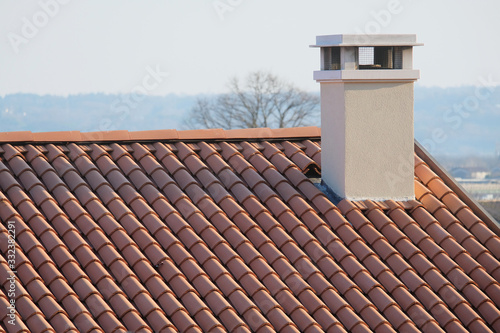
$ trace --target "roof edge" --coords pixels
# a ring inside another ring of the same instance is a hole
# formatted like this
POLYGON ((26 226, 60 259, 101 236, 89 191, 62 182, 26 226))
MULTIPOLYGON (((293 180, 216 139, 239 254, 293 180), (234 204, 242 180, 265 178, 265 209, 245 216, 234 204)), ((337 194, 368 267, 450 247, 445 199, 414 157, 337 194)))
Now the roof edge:
POLYGON ((114 131, 82 132, 78 131, 40 132, 23 131, 9 132, 0 132, 0 143, 36 143, 77 142, 81 143, 86 142, 105 142, 128 141, 142 141, 183 140, 227 140, 252 139, 309 138, 321 137, 321 129, 316 126, 310 126, 306 127, 280 128, 275 129, 267 128, 257 128, 226 130, 222 129, 179 130, 174 129, 135 131, 120 130, 114 131))
POLYGON ((30 142, 34 141, 34 136, 32 132, 28 131, 16 131, 12 132, 0 132, 0 142, 30 142))
POLYGON ((448 187, 455 192, 458 196, 482 221, 486 223, 491 230, 497 235, 500 236, 500 223, 473 198, 469 194, 437 161, 415 138, 414 144, 415 151, 420 158, 441 178, 448 187))

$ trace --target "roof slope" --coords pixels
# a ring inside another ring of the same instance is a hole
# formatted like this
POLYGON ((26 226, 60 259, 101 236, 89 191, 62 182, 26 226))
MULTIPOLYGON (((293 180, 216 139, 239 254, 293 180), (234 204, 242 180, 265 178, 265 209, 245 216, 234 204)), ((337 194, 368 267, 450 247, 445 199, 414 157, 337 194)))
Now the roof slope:
POLYGON ((79 133, 67 133, 71 141, 52 134, 19 143, 0 144, 0 331, 17 332, 126 332, 222 331, 247 332, 335 332, 500 331, 500 238, 415 154, 415 178, 416 200, 409 202, 341 201, 335 206, 307 176, 320 169, 320 143, 317 129, 295 129, 296 137, 288 131, 257 130, 203 132, 175 132, 176 138, 160 141, 161 133, 123 134, 97 137, 107 143, 79 142, 79 133), (12 224, 16 233, 15 287, 16 325, 9 325, 8 311, 10 280, 8 233, 12 224))

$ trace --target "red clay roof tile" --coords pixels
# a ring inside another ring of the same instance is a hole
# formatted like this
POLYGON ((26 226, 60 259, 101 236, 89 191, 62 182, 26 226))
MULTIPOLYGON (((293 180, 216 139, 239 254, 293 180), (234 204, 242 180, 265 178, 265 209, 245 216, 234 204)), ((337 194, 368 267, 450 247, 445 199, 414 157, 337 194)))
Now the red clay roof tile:
POLYGON ((20 131, 16 132, 4 132, 0 133, 0 141, 3 142, 29 142, 34 140, 33 135, 34 134, 29 131, 20 131))
POLYGON ((180 140, 197 140, 218 139, 224 139, 226 138, 225 131, 220 129, 203 129, 201 130, 190 130, 178 131, 178 136, 180 140))
POLYGON ((239 129, 229 130, 225 131, 227 140, 228 139, 245 139, 250 137, 255 138, 269 138, 273 137, 273 133, 271 129, 269 128, 261 128, 255 129, 251 128, 253 129, 239 129))
MULTIPOLYGON (((130 138, 129 132, 125 130, 118 130, 114 131, 110 131, 88 132, 81 132, 81 141, 116 141, 129 140, 130 138)), ((70 140, 64 140, 67 141, 72 141, 70 140)))
POLYGON ((136 141, 145 140, 149 141, 158 140, 165 140, 178 139, 179 137, 178 132, 175 130, 149 130, 147 131, 141 131, 129 132, 131 140, 136 141))
POLYGON ((82 141, 82 134, 78 131, 64 131, 62 132, 42 132, 32 133, 33 141, 38 142, 77 142, 82 141))

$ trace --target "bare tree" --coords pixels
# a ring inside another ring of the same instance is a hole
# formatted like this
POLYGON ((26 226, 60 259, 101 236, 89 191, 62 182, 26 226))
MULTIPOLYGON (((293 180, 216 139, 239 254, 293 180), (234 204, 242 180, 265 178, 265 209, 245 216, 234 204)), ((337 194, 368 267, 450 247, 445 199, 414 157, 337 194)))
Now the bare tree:
POLYGON ((319 96, 305 92, 283 81, 271 73, 258 71, 250 73, 242 84, 237 77, 232 79, 228 82, 229 93, 220 95, 214 98, 198 98, 195 105, 189 113, 185 123, 189 128, 221 128, 225 129, 267 127, 275 128, 303 126, 318 123, 319 96))

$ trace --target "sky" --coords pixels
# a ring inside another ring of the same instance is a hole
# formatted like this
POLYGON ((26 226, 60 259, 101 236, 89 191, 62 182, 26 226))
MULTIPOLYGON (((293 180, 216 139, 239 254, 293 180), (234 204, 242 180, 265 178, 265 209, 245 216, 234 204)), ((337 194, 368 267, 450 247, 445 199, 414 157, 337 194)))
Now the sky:
POLYGON ((319 50, 308 46, 315 43, 315 35, 351 33, 414 33, 425 46, 417 47, 414 53, 414 67, 421 70, 420 86, 448 86, 496 84, 500 83, 500 0, 410 0, 352 1, 318 0, 301 1, 279 0, 138 0, 48 0, 30 1, 0 0, 0 96, 19 92, 62 95, 85 93, 124 93, 143 92, 151 95, 217 93, 226 91, 227 80, 234 76, 243 77, 252 71, 261 70, 270 71, 306 91, 319 91, 319 86, 312 78, 312 71, 319 69, 319 50))

